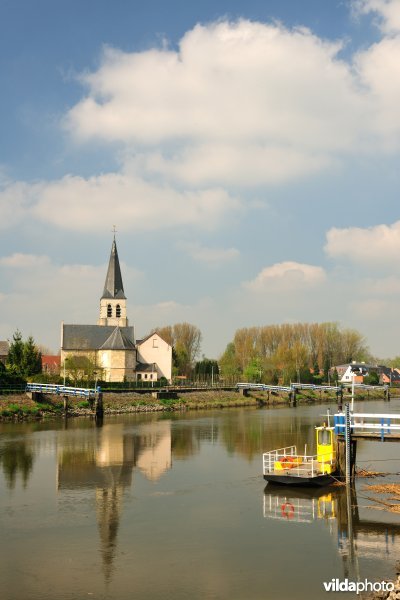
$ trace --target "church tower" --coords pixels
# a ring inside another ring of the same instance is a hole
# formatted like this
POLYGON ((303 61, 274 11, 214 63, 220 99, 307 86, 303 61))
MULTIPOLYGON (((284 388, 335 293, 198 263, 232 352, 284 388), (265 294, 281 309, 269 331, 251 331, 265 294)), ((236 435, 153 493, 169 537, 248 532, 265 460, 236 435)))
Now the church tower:
POLYGON ((100 300, 100 317, 97 325, 127 327, 128 321, 126 313, 126 297, 124 292, 120 267, 116 243, 114 235, 106 278, 104 288, 103 294, 100 300))

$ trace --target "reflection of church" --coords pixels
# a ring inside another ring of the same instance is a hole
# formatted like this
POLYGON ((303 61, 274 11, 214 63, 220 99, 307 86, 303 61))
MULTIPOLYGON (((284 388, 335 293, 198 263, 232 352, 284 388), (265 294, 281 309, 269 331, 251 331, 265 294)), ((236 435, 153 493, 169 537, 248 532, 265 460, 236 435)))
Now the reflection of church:
POLYGON ((142 424, 137 435, 126 433, 122 424, 105 425, 100 428, 85 430, 86 435, 75 438, 59 436, 58 455, 57 488, 60 493, 72 490, 84 490, 93 489, 95 493, 97 519, 100 537, 103 569, 106 580, 110 580, 112 573, 117 540, 117 535, 122 513, 124 489, 132 487, 133 467, 137 467, 146 478, 152 481, 159 479, 164 472, 171 468, 171 421, 155 421, 150 423, 142 424))
POLYGON ((135 340, 134 327, 128 324, 126 301, 116 243, 114 236, 103 293, 100 302, 100 312, 97 325, 62 324, 61 331, 61 363, 67 371, 84 369, 85 363, 90 364, 99 371, 98 378, 107 381, 133 381, 137 380, 156 381, 162 377, 170 381, 172 373, 172 347, 160 337, 157 333, 153 333, 141 340, 135 340))

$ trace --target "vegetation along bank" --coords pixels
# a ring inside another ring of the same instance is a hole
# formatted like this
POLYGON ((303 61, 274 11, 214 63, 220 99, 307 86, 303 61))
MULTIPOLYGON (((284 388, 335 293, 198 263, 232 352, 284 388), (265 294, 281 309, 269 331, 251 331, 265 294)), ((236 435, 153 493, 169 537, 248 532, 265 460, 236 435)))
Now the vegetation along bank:
MULTIPOLYGON (((119 393, 103 393, 103 405, 105 414, 115 414, 148 412, 216 409, 234 407, 289 406, 288 394, 269 393, 252 390, 246 398, 235 391, 208 390, 185 393, 178 393, 176 398, 165 398, 155 399, 150 393, 142 394, 133 392, 119 393)), ((62 397, 54 395, 43 395, 40 401, 33 400, 25 394, 14 394, 10 395, 0 395, 0 421, 27 420, 64 416, 64 405, 62 397)), ((307 393, 297 394, 296 399, 298 404, 318 402, 336 402, 336 395, 331 392, 320 392, 307 391, 307 393)), ((93 414, 89 402, 81 398, 68 398, 68 416, 87 416, 93 414)), ((381 398, 383 394, 378 392, 375 398, 381 398)), ((362 394, 358 392, 357 397, 361 400, 362 394)), ((370 394, 369 398, 373 400, 374 396, 370 394)))

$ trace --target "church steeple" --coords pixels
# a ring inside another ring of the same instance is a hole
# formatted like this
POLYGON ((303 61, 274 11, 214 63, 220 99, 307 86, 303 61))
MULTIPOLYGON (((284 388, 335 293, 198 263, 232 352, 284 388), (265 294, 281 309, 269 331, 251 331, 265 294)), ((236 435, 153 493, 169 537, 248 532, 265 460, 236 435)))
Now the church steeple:
POLYGON ((115 326, 124 327, 128 326, 128 320, 126 314, 126 298, 124 291, 118 254, 115 237, 115 227, 114 230, 114 235, 109 262, 104 288, 102 296, 100 300, 100 317, 98 321, 98 325, 115 326))
POLYGON ((116 243, 115 236, 114 235, 106 278, 102 298, 111 298, 126 299, 124 292, 120 267, 116 243))

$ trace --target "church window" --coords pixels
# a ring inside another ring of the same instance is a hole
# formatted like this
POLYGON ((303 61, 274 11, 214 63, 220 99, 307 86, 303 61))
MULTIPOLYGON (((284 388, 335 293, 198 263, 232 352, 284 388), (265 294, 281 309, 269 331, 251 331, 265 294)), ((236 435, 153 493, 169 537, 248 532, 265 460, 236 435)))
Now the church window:
POLYGON ((111 304, 108 304, 107 307, 107 317, 112 317, 112 308, 111 304))
POLYGON ((116 317, 119 318, 121 317, 121 308, 119 304, 117 304, 116 307, 116 317))

